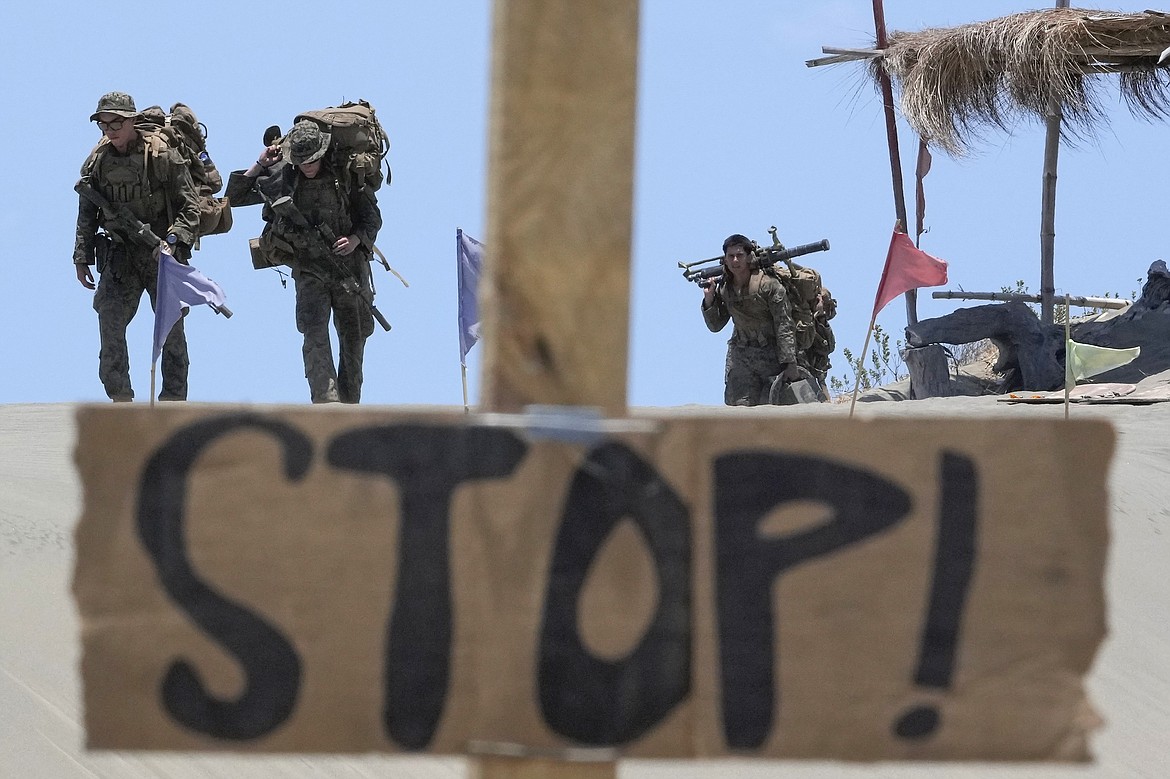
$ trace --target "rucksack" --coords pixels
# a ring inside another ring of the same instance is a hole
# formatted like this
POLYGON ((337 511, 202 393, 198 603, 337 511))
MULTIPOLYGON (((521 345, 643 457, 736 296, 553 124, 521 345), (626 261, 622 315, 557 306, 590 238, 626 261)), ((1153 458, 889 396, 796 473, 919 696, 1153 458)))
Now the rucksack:
POLYGON ((176 149, 182 154, 199 195, 199 218, 198 237, 224 233, 230 230, 233 222, 228 199, 215 196, 223 186, 223 179, 207 151, 207 128, 184 103, 175 103, 167 113, 156 105, 144 109, 136 125, 142 133, 147 146, 157 155, 167 148, 176 149))
POLYGON ((819 353, 828 347, 825 357, 834 348, 835 342, 828 321, 836 314, 836 304, 822 284, 821 275, 814 269, 796 264, 777 263, 769 270, 782 281, 788 293, 794 327, 794 334, 798 353, 813 351, 819 353), (821 312, 817 311, 818 298, 821 298, 821 312))
POLYGON ((385 176, 381 168, 390 148, 390 141, 376 116, 375 109, 366 101, 360 99, 356 102, 344 102, 339 106, 305 112, 296 116, 294 123, 306 119, 315 122, 323 131, 331 134, 329 152, 331 166, 347 187, 367 186, 375 191, 391 178, 389 163, 385 167, 385 176))

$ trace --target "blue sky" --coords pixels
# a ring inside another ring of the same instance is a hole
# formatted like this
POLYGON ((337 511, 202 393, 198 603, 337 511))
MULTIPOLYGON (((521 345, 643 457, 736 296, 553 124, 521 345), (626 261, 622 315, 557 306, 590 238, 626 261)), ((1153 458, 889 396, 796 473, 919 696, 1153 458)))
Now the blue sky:
MULTIPOLYGON (((71 264, 78 168, 99 134, 88 118, 102 92, 130 91, 140 106, 187 102, 210 129, 209 151, 224 174, 255 160, 266 125, 287 125, 298 112, 361 97, 373 103, 391 139, 393 182, 379 193, 385 225, 377 243, 411 287, 375 268, 379 307, 393 324, 392 333, 377 330, 367 345, 364 403, 460 405, 462 400, 456 320, 455 229, 483 240, 486 229, 486 164, 491 14, 488 0, 361 3, 153 3, 149 9, 45 0, 0 10, 0 65, 6 73, 0 143, 7 152, 0 194, 0 279, 7 296, 0 313, 0 403, 105 401, 97 375, 98 330, 89 292, 77 284, 71 264)), ((715 255, 725 235, 738 231, 764 242, 771 224, 789 246, 829 238, 832 251, 810 257, 839 302, 834 376, 844 374, 840 346, 860 351, 894 216, 881 104, 860 63, 806 69, 823 45, 865 48, 873 43, 872 5, 866 0, 808 3, 785 0, 644 0, 641 11, 628 403, 633 407, 721 403, 725 333, 709 334, 698 312, 699 289, 683 280, 675 263, 715 255)), ((1057 204, 1056 285, 1059 293, 1130 296, 1162 253, 1166 126, 1130 118, 1110 77, 1101 80, 1112 122, 1094 139, 1061 150, 1057 204)), ((937 153, 927 184, 926 251, 950 261, 951 289, 994 292, 1019 280, 1037 290, 1043 127, 1030 123, 989 137, 974 156, 956 161, 937 153)), ((232 232, 207 238, 191 261, 227 290, 231 321, 200 307, 186 320, 191 357, 190 400, 217 402, 303 403, 308 397, 293 318, 294 293, 273 271, 252 270, 246 241, 260 232, 259 208, 236 209, 232 232)), ((956 25, 1049 6, 988 1, 973 4, 886 0, 890 30, 956 25)), ((152 320, 146 299, 129 333, 133 381, 140 399, 147 399, 152 320)), ((903 122, 899 128, 909 204, 916 139, 903 122)), ((901 300, 886 307, 878 322, 898 337, 906 319, 901 300)), ((933 300, 923 291, 919 318, 948 314, 962 303, 933 300)), ((467 361, 471 401, 478 399, 481 345, 467 361)), ((1149 4, 1126 1, 1109 9, 1140 12, 1149 4)))

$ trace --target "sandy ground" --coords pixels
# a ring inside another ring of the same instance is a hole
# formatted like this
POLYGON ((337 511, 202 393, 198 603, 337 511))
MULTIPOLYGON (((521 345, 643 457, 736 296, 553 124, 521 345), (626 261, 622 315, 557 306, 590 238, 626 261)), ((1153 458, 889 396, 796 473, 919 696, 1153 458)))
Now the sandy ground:
MULTIPOLYGON (((78 618, 69 591, 73 563, 72 530, 80 511, 80 488, 72 465, 73 405, 0 405, 0 777, 173 777, 464 777, 468 771, 464 759, 440 757, 321 756, 249 757, 85 751, 80 703, 78 618)), ((1166 497, 1170 481, 1170 402, 1144 406, 1073 406, 1074 416, 1108 418, 1119 432, 1119 447, 1110 473, 1112 543, 1108 576, 1109 632, 1088 683, 1093 702, 1106 721, 1092 741, 1097 763, 1089 766, 974 764, 847 764, 749 761, 675 762, 622 761, 619 776, 652 779, 671 777, 929 777, 1170 777, 1170 618, 1170 514, 1166 497)), ((1007 405, 986 397, 858 404, 861 416, 1062 417, 1061 406, 1007 405)), ((769 409, 746 412, 820 414, 840 418, 849 412, 847 404, 809 408, 769 409)), ((744 413, 740 410, 687 407, 670 413, 744 413)))

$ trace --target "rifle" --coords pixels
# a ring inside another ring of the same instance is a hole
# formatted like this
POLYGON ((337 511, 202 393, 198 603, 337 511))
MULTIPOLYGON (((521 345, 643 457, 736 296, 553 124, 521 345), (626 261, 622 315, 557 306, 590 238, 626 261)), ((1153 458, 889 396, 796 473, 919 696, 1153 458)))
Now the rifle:
POLYGON ((332 249, 337 239, 331 228, 324 224, 312 225, 298 209, 290 196, 285 195, 269 203, 269 207, 274 214, 291 222, 307 234, 314 237, 317 250, 315 255, 328 259, 341 278, 340 283, 343 291, 356 296, 368 307, 371 314, 385 331, 391 331, 390 324, 373 303, 374 290, 363 285, 339 259, 332 249))
MULTIPOLYGON (((399 279, 405 287, 409 287, 409 285, 402 275, 391 266, 382 251, 373 243, 371 247, 373 254, 372 259, 376 259, 386 271, 391 273, 399 279)), ((272 125, 265 129, 262 137, 263 143, 266 148, 282 140, 284 136, 279 125, 272 125)))
MULTIPOLYGON (((773 239, 773 246, 761 247, 756 242, 752 241, 752 252, 759 268, 766 269, 779 262, 784 262, 791 268, 794 264, 790 261, 796 257, 816 252, 827 251, 830 247, 828 239, 787 248, 779 242, 776 233, 776 228, 772 227, 769 231, 773 239)), ((678 266, 683 270, 684 279, 705 287, 717 282, 724 272, 722 263, 723 255, 688 263, 679 262, 678 266), (713 267, 701 267, 714 263, 713 267)))
MULTIPOLYGON (((154 248, 165 244, 153 231, 149 225, 138 220, 125 206, 113 204, 90 184, 86 176, 77 182, 74 188, 77 193, 88 200, 101 210, 105 219, 105 226, 123 236, 131 239, 145 247, 154 248)), ((206 304, 216 313, 229 318, 234 314, 228 307, 210 303, 206 304)))

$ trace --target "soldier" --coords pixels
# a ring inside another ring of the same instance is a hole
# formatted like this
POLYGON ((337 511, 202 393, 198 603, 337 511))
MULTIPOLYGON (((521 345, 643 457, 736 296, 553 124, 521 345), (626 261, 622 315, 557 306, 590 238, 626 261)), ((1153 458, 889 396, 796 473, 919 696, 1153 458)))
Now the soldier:
MULTIPOLYGON (((149 144, 134 122, 140 115, 130 94, 112 92, 102 96, 90 120, 96 122, 104 136, 84 162, 81 172, 82 180, 108 201, 109 209, 100 208, 84 196, 80 198, 75 240, 74 261, 77 279, 86 289, 95 290, 94 276, 89 267, 96 262, 99 276, 92 306, 98 314, 100 336, 99 375, 108 396, 116 402, 133 400, 125 331, 137 311, 143 291, 155 306, 159 251, 165 250, 185 262, 196 235, 199 217, 198 195, 185 160, 177 150, 149 144), (155 235, 167 237, 158 246, 144 246, 127 226, 135 220, 149 226, 155 235)), ((183 323, 180 318, 165 341, 162 356, 162 387, 159 400, 186 400, 189 361, 183 323)))
POLYGON ((805 374, 797 363, 790 307, 785 286, 778 278, 761 270, 754 258, 752 242, 743 235, 734 234, 723 242, 723 275, 714 283, 703 288, 702 312, 707 328, 713 332, 721 331, 730 318, 734 325, 728 344, 725 374, 725 404, 751 406, 768 403, 772 385, 777 376, 787 383, 804 378, 805 374))
POLYGON ((245 206, 265 202, 263 215, 266 225, 260 239, 261 249, 279 264, 290 265, 296 289, 296 325, 303 338, 304 367, 312 403, 360 402, 364 346, 374 327, 370 303, 361 295, 370 289, 370 256, 382 220, 375 193, 367 186, 345 188, 327 158, 330 135, 309 119, 295 124, 283 143, 267 146, 256 163, 247 170, 232 172, 226 194, 233 205, 245 206), (328 332, 331 313, 340 344, 336 369, 328 332))
POLYGON ((804 352, 803 356, 809 370, 818 383, 820 396, 823 401, 829 400, 828 389, 828 372, 831 367, 830 357, 835 348, 835 337, 829 321, 835 317, 837 304, 827 288, 821 287, 817 294, 815 307, 813 311, 815 337, 812 345, 804 352))

